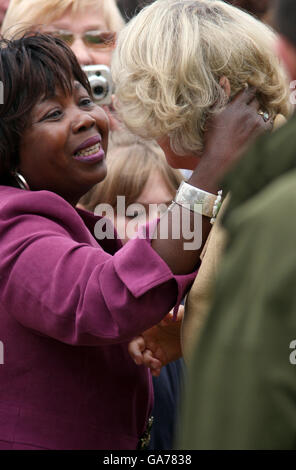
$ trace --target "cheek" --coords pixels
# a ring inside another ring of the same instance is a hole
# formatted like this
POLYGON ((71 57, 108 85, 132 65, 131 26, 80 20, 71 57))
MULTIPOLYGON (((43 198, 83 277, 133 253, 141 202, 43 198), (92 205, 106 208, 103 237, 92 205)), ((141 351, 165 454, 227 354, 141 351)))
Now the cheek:
POLYGON ((97 127, 102 137, 103 146, 105 145, 107 150, 108 140, 109 135, 110 121, 108 115, 102 107, 98 105, 96 105, 95 109, 92 113, 92 117, 95 119, 97 127))
POLYGON ((20 165, 28 171, 35 173, 38 171, 45 171, 46 168, 54 162, 60 166, 65 167, 66 163, 65 150, 65 141, 64 134, 59 132, 55 129, 44 132, 39 131, 26 135, 22 140, 20 144, 20 165))
POLYGON ((170 152, 169 152, 165 154, 167 162, 172 168, 177 169, 183 168, 182 163, 183 165, 183 159, 170 152))
POLYGON ((19 150, 19 160, 20 168, 34 166, 37 155, 42 153, 42 141, 40 141, 40 145, 38 147, 38 154, 37 152, 37 148, 35 139, 27 138, 26 136, 21 140, 19 150))
POLYGON ((105 65, 109 67, 111 66, 112 51, 91 51, 90 54, 92 61, 94 65, 99 64, 105 65))
POLYGON ((165 138, 157 140, 157 142, 160 147, 163 151, 165 155, 167 162, 172 168, 177 169, 182 168, 182 160, 179 156, 174 153, 170 146, 170 144, 169 140, 166 136, 165 138))

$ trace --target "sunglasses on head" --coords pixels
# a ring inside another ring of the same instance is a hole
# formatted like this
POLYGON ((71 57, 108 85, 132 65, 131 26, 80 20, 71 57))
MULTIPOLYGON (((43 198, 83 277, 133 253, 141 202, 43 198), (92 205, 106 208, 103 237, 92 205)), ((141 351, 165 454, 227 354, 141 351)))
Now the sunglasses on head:
POLYGON ((116 33, 108 31, 101 31, 95 30, 91 31, 87 31, 80 35, 79 35, 67 30, 55 30, 48 33, 64 41, 70 46, 72 45, 76 37, 80 36, 86 46, 94 48, 103 49, 113 48, 115 46, 116 38, 116 33))

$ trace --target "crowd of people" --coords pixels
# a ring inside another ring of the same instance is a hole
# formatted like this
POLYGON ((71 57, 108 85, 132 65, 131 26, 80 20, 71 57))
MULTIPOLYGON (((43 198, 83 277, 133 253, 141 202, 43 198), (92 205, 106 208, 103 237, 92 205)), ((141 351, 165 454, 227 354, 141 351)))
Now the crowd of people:
POLYGON ((25 450, 104 449, 108 450, 179 449, 294 449, 296 432, 294 415, 296 398, 295 366, 289 358, 296 337, 293 284, 295 271, 293 202, 296 155, 294 147, 295 119, 290 84, 296 80, 296 5, 294 0, 156 0, 152 1, 94 0, 0 0, 0 79, 3 98, 0 107, 0 337, 5 359, 0 366, 0 450, 25 450), (111 69, 108 85, 111 98, 109 103, 99 102, 85 72, 85 66, 96 66, 96 78, 111 69))

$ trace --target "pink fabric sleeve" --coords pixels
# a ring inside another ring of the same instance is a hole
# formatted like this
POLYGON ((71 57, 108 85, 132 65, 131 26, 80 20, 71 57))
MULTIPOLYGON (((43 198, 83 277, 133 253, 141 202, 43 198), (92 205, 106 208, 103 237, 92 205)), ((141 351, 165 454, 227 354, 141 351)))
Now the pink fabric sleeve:
POLYGON ((103 250, 87 229, 81 218, 73 208, 60 197, 47 191, 33 192, 15 190, 0 211, 0 257, 1 261, 0 274, 1 278, 0 287, 1 302, 8 312, 22 325, 41 334, 72 345, 94 345, 125 342, 160 321, 184 296, 197 273, 175 277, 166 264, 152 248, 149 240, 137 239, 131 241, 112 255, 103 250))

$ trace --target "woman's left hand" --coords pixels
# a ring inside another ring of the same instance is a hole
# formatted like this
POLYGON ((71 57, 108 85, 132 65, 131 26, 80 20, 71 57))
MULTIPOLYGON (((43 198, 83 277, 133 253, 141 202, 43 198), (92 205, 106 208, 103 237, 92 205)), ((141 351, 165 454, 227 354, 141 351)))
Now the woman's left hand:
POLYGON ((159 376, 162 367, 170 362, 174 361, 182 357, 181 340, 181 326, 184 313, 184 307, 180 305, 178 312, 176 321, 173 320, 173 313, 171 312, 157 325, 147 330, 141 335, 133 339, 129 344, 129 353, 137 365, 144 365, 151 369, 152 375, 159 376))
POLYGON ((248 87, 240 92, 220 111, 209 119, 207 123, 207 129, 205 133, 205 143, 203 155, 198 165, 188 183, 215 194, 219 189, 220 182, 224 176, 241 156, 252 141, 259 135, 273 129, 273 121, 271 115, 266 121, 262 116, 256 88, 252 87, 248 87))

